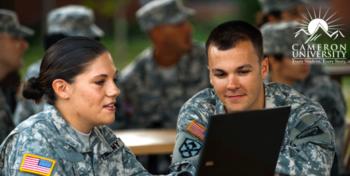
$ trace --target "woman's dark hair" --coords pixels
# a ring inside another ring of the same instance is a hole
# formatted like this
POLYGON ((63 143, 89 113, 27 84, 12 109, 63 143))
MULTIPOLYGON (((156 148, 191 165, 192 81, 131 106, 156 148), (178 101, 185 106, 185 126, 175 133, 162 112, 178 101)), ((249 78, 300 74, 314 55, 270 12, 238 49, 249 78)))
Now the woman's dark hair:
MULTIPOLYGON (((46 50, 52 46, 54 44, 60 40, 65 38, 69 37, 69 36, 63 33, 53 33, 51 34, 47 34, 44 36, 43 43, 44 49, 46 50)), ((92 39, 94 39, 98 41, 101 39, 98 37, 92 37, 92 39)))
POLYGON ((105 47, 102 44, 95 40, 84 37, 68 37, 59 41, 50 47, 45 53, 42 63, 41 63, 39 76, 38 78, 34 77, 30 78, 24 87, 23 91, 23 95, 25 98, 32 99, 39 103, 43 95, 46 95, 48 103, 53 105, 56 99, 55 93, 52 87, 52 82, 56 79, 62 79, 68 82, 68 83, 72 83, 77 75, 83 72, 87 65, 96 58, 103 53, 107 51, 105 47))
POLYGON ((227 50, 235 47, 239 42, 244 41, 250 41, 253 45, 256 51, 256 53, 260 60, 262 60, 263 56, 262 42, 262 35, 260 31, 255 27, 246 22, 242 21, 229 21, 222 24, 221 24, 212 30, 206 42, 206 51, 208 54, 208 49, 210 45, 212 45, 216 47, 220 50, 227 50))

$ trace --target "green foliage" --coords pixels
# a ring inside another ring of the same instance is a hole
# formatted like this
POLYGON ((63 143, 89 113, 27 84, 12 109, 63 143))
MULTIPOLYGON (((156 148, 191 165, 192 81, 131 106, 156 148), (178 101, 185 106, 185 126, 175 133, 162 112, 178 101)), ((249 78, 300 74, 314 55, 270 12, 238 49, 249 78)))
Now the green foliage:
POLYGON ((92 0, 83 0, 82 3, 82 5, 84 5, 93 9, 97 11, 101 14, 105 16, 112 16, 124 6, 127 1, 128 3, 128 0, 98 0, 100 1, 92 0))

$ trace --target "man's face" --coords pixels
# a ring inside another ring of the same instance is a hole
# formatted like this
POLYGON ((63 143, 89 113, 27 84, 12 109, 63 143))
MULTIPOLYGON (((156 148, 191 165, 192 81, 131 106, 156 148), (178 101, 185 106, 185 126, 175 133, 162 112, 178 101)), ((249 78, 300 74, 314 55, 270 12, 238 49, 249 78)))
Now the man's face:
POLYGON ((22 58, 24 54, 24 53, 28 47, 28 43, 21 37, 16 37, 11 35, 7 33, 0 33, 0 64, 11 70, 11 71, 16 70, 20 68, 22 64, 22 58))
POLYGON ((217 95, 223 103, 227 112, 257 109, 262 109, 264 106, 264 93, 263 80, 268 71, 268 62, 266 58, 260 63, 255 49, 250 41, 241 41, 233 48, 226 50, 219 50, 216 46, 210 45, 208 49, 209 68, 210 76, 210 81, 217 95))
POLYGON ((189 51, 192 47, 192 28, 191 24, 187 21, 176 24, 168 24, 159 26, 151 30, 151 35, 155 44, 155 45, 172 48, 172 49, 177 50, 183 52, 189 51))

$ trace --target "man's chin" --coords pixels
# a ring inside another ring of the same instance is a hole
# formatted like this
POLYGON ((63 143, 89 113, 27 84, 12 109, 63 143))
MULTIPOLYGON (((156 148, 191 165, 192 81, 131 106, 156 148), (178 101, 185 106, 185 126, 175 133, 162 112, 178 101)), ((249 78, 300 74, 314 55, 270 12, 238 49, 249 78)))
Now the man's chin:
POLYGON ((227 112, 230 113, 240 111, 244 111, 248 109, 243 106, 245 105, 238 105, 232 106, 233 105, 229 106, 225 106, 229 108, 226 108, 227 112))

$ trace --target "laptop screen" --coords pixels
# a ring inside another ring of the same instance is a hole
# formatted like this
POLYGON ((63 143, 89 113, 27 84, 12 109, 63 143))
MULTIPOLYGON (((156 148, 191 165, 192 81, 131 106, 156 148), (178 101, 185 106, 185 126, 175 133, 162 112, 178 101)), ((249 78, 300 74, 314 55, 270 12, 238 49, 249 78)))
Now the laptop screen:
POLYGON ((279 153, 284 137, 285 130, 290 111, 290 106, 277 108, 249 111, 245 111, 228 114, 218 115, 212 116, 210 120, 206 137, 200 159, 197 172, 199 176, 214 175, 274 175, 276 165, 279 153))

